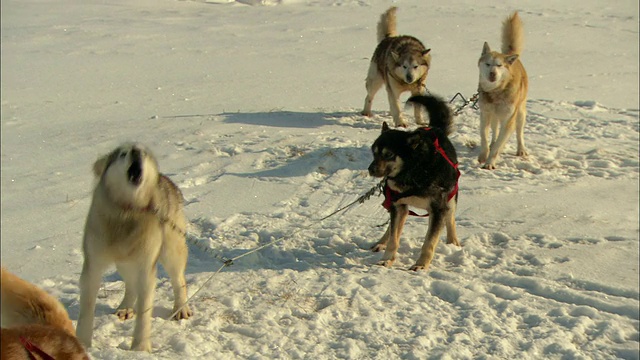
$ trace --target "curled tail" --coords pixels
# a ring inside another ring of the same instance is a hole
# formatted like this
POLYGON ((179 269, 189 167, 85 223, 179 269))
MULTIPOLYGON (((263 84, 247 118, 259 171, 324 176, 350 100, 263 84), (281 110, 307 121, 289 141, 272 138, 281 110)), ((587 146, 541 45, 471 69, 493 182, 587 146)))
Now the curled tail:
POLYGON ((438 97, 430 95, 420 95, 416 96, 413 96, 406 101, 411 102, 415 104, 419 104, 425 107, 430 119, 429 125, 430 127, 440 129, 448 135, 453 131, 453 121, 451 109, 445 101, 438 97))
POLYGON ((396 15, 397 7, 393 6, 395 7, 390 7, 387 11, 382 14, 379 21, 377 25, 377 37, 378 43, 388 37, 394 37, 398 35, 396 28, 396 15))
POLYGON ((523 30, 522 23, 517 11, 516 11, 503 22, 502 33, 502 45, 501 52, 504 54, 521 54, 523 47, 523 30))

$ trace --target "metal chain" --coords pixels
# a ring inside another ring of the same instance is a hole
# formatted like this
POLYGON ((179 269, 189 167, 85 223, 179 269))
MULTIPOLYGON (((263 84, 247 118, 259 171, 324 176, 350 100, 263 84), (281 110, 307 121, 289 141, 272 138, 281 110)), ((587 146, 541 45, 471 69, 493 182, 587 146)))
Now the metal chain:
POLYGON ((477 110, 478 110, 478 107, 479 93, 475 93, 475 94, 470 97, 472 98, 467 99, 459 92, 457 92, 449 102, 450 104, 454 102, 459 97, 462 101, 462 105, 459 106, 454 110, 453 115, 456 116, 461 113, 463 109, 470 105, 472 109, 477 110))
POLYGON ((332 213, 318 220, 322 221, 358 203, 361 204, 370 198, 377 193, 378 196, 384 193, 384 185, 386 181, 386 176, 378 184, 373 187, 363 195, 358 198, 354 201, 338 209, 332 213))

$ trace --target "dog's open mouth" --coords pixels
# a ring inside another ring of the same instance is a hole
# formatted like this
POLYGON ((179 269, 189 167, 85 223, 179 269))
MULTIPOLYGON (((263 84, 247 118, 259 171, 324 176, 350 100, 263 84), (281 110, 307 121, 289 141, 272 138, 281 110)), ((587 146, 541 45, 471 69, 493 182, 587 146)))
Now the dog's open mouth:
POLYGON ((142 165, 142 161, 140 152, 134 149, 131 155, 132 161, 130 166, 127 171, 127 174, 129 182, 137 186, 141 183, 143 172, 142 165))
POLYGON ((134 160, 129 168, 127 172, 129 182, 135 185, 139 185, 142 179, 142 165, 140 161, 138 160, 134 160))

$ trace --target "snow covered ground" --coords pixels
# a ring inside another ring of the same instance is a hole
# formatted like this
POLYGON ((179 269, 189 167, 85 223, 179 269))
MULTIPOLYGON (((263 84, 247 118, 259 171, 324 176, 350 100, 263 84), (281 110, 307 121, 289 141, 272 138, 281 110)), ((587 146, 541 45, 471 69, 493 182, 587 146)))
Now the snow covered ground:
POLYGON ((543 359, 639 359, 640 329, 638 192, 639 186, 638 1, 482 1, 462 0, 434 3, 417 0, 243 0, 185 1, 163 0, 3 0, 1 4, 1 213, 2 265, 56 295, 77 321, 82 232, 93 182, 89 168, 97 156, 130 139, 147 144, 158 156, 161 169, 179 184, 188 203, 190 257, 187 276, 195 317, 178 322, 168 321, 173 298, 166 274, 160 271, 153 320, 153 354, 129 352, 133 321, 120 322, 113 314, 125 290, 117 273, 107 273, 98 300, 92 357, 96 359, 543 359), (477 90, 477 60, 484 41, 499 48, 501 20, 516 9, 524 22, 526 43, 522 58, 531 79, 525 137, 531 155, 526 159, 515 157, 515 139, 511 140, 495 171, 481 170, 475 160, 479 150, 479 113, 469 108, 456 117, 456 132, 450 137, 458 152, 462 172, 457 220, 461 248, 440 243, 429 271, 406 272, 417 256, 427 227, 425 219, 408 219, 396 263, 391 270, 374 265, 381 255, 367 250, 382 234, 387 216, 377 197, 323 221, 318 220, 359 197, 378 182, 365 173, 371 157, 369 148, 389 114, 384 89, 376 97, 372 119, 358 115, 365 97, 364 80, 375 42, 375 26, 380 14, 391 5, 398 5, 398 31, 416 36, 432 49, 433 65, 427 84, 431 92, 450 99, 459 91, 468 98, 477 90), (241 258, 218 273, 224 258, 233 258, 275 240, 276 244, 241 258))

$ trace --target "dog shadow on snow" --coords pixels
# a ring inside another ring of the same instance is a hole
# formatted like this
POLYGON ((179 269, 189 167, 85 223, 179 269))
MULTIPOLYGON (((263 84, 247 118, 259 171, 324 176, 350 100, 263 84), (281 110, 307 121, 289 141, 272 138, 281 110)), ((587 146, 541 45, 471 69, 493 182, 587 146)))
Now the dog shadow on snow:
POLYGON ((366 171, 371 159, 370 151, 369 147, 364 145, 360 147, 336 147, 324 146, 314 149, 306 149, 302 147, 290 147, 280 153, 274 155, 262 164, 264 168, 251 172, 227 172, 224 176, 236 176, 246 178, 288 178, 305 176, 315 172, 325 175, 332 174, 339 170, 366 171))
POLYGON ((219 115, 225 118, 222 122, 233 124, 242 124, 260 126, 288 128, 319 128, 323 126, 337 125, 346 126, 353 128, 376 129, 380 129, 382 125, 382 116, 376 115, 372 118, 365 117, 357 112, 335 112, 331 113, 317 112, 302 112, 275 110, 267 112, 244 113, 240 112, 236 113, 223 113, 219 115))

